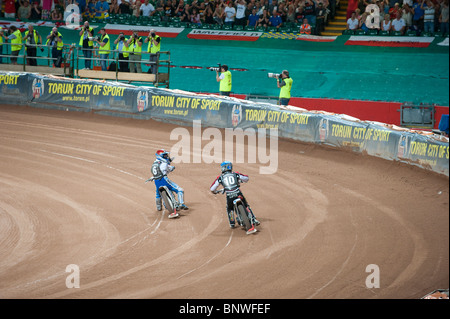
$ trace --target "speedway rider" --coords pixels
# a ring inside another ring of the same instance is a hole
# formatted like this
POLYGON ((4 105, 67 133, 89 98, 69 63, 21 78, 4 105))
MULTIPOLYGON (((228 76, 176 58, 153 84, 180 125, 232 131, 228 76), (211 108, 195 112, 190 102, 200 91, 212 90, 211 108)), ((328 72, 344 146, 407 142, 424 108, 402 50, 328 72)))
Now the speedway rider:
POLYGON ((171 191, 177 193, 178 197, 178 201, 180 205, 180 209, 188 210, 188 207, 184 203, 184 190, 176 184, 170 180, 166 175, 171 172, 176 168, 173 166, 169 165, 173 159, 169 157, 169 152, 161 149, 156 152, 156 159, 152 165, 151 170, 153 175, 152 179, 155 183, 156 187, 156 206, 158 211, 162 211, 162 203, 161 196, 159 190, 160 186, 165 186, 171 191))
MULTIPOLYGON (((233 202, 236 198, 241 197, 246 207, 248 207, 251 217, 252 228, 246 232, 251 233, 256 231, 255 226, 258 226, 260 223, 255 217, 251 209, 242 193, 239 188, 241 182, 245 183, 249 181, 249 177, 247 175, 241 174, 238 172, 233 172, 232 169, 233 168, 232 163, 228 161, 225 161, 220 164, 222 173, 216 179, 210 187, 210 191, 214 194, 218 193, 217 189, 221 184, 223 187, 223 192, 225 192, 227 197, 227 208, 228 220, 231 228, 235 228, 234 211, 234 207, 233 202)), ((240 224, 240 221, 237 222, 240 224)))

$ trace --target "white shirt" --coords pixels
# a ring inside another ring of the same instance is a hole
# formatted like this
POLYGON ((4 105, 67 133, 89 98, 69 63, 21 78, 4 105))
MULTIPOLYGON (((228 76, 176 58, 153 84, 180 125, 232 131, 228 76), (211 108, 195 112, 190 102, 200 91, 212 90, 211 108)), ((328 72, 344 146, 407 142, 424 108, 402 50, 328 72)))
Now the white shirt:
POLYGON ((386 21, 384 20, 383 19, 382 28, 385 31, 389 31, 391 27, 391 21, 390 19, 386 25, 386 21))
POLYGON ((348 25, 350 30, 356 30, 358 27, 359 23, 358 19, 355 18, 353 21, 350 17, 347 21, 347 25, 348 25))
POLYGON ((143 13, 141 14, 144 16, 149 16, 151 12, 153 12, 155 9, 152 4, 148 3, 147 5, 143 4, 141 5, 139 11, 140 9, 143 13))
POLYGON ((246 7, 244 5, 238 4, 237 3, 236 17, 237 19, 241 19, 245 17, 245 15, 246 7))
POLYGON ((233 16, 236 12, 235 8, 233 7, 226 7, 224 10, 224 11, 226 15, 224 22, 230 22, 234 21, 234 17, 233 16))
POLYGON ((400 19, 395 19, 392 21, 392 25, 395 31, 401 31, 401 29, 405 26, 406 26, 405 22, 402 18, 400 19))

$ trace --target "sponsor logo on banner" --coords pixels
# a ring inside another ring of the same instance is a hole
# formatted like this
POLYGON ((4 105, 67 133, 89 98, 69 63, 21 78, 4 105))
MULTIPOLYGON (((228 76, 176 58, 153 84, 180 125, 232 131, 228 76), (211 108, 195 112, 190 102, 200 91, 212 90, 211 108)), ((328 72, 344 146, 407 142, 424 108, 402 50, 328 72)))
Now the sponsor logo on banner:
POLYGON ((148 102, 148 92, 144 91, 139 91, 138 95, 137 96, 137 104, 138 112, 142 112, 147 109, 149 105, 148 102))
POLYGON ((232 123, 233 127, 235 127, 241 122, 242 118, 242 106, 240 105, 234 105, 232 109, 232 123))
POLYGON ((399 141, 398 146, 397 157, 400 158, 406 158, 408 149, 408 137, 407 135, 403 133, 400 138, 399 141))
POLYGON ((32 90, 33 98, 36 99, 40 97, 44 94, 44 80, 42 79, 34 79, 32 85, 32 90))
POLYGON ((195 39, 219 40, 225 40, 246 41, 255 41, 259 39, 263 32, 237 31, 215 30, 193 29, 187 36, 188 38, 195 39))
POLYGON ((147 36, 151 29, 154 29, 159 36, 165 38, 173 38, 177 37, 179 33, 180 33, 185 29, 182 27, 169 27, 147 26, 132 25, 110 24, 106 24, 105 27, 107 33, 111 35, 117 35, 122 32, 127 36, 131 35, 135 32, 137 32, 139 36, 147 36))
POLYGON ((319 127, 319 138, 321 142, 324 142, 326 139, 328 135, 328 129, 329 131, 328 124, 328 119, 323 118, 323 119, 320 120, 319 127))
POLYGON ((352 36, 346 41, 345 45, 375 46, 386 47, 428 47, 432 43, 435 38, 433 37, 421 37, 399 36, 352 36))

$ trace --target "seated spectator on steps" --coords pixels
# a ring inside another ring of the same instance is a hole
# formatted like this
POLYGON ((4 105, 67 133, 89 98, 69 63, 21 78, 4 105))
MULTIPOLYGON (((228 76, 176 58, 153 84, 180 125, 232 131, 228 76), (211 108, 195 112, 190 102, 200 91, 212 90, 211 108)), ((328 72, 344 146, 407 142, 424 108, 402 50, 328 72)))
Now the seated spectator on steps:
POLYGON ((396 17, 397 18, 392 21, 392 30, 394 31, 401 32, 402 35, 404 35, 406 27, 405 21, 401 17, 401 12, 398 12, 396 17))
POLYGON ((351 16, 347 21, 347 25, 346 29, 348 30, 352 30, 353 31, 358 29, 359 25, 359 21, 356 17, 356 13, 354 12, 352 12, 351 16))

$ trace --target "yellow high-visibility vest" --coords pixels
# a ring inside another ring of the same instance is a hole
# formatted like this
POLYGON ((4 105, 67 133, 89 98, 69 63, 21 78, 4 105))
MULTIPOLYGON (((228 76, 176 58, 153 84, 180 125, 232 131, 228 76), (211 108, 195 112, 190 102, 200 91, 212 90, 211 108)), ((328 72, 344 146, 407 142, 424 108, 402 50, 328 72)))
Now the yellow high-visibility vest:
POLYGON ((224 76, 224 77, 220 82, 220 86, 219 90, 222 92, 230 92, 232 87, 232 76, 230 71, 225 71, 227 72, 223 72, 224 76))
POLYGON ((293 80, 290 78, 286 78, 284 79, 285 85, 281 87, 280 91, 280 95, 279 98, 283 98, 290 99, 291 95, 290 93, 292 86, 293 80))

